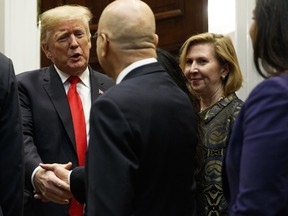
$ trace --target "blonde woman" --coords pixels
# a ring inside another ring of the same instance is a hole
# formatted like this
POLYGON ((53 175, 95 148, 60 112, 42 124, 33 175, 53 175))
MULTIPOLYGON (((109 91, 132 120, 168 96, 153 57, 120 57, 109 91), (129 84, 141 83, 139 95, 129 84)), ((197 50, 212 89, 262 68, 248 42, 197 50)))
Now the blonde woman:
POLYGON ((198 215, 227 215, 228 204, 223 195, 222 172, 222 168, 223 160, 234 122, 243 103, 237 96, 235 92, 241 87, 243 80, 235 50, 232 42, 229 37, 223 35, 210 33, 205 33, 191 36, 183 45, 180 52, 180 67, 190 82, 192 89, 200 98, 200 115, 203 119, 204 139, 204 159, 202 169, 198 179, 198 195, 197 199, 198 205, 198 215))

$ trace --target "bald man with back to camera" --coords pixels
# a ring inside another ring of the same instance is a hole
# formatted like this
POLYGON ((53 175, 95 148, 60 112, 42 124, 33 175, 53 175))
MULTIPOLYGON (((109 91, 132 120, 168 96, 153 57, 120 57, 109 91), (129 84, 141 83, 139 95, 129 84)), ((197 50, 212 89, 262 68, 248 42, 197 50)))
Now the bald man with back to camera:
POLYGON ((97 54, 100 63, 106 73, 116 80, 116 85, 111 88, 100 98, 95 101, 91 108, 91 116, 90 141, 88 147, 86 172, 87 176, 87 216, 94 216, 145 216, 178 216, 195 215, 195 181, 194 177, 195 163, 195 154, 199 139, 199 134, 197 133, 196 114, 193 110, 193 106, 187 95, 177 85, 170 76, 156 60, 156 48, 158 41, 158 37, 155 33, 155 20, 154 15, 149 6, 142 1, 136 0, 118 0, 109 4, 103 11, 99 21, 97 39, 97 54))

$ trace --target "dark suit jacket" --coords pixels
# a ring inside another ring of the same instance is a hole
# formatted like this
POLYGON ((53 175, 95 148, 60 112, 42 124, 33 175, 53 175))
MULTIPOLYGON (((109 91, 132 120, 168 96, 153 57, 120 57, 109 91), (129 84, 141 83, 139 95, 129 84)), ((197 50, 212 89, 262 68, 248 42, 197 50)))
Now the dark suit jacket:
POLYGON ((91 127, 87 158, 88 189, 87 208, 87 215, 92 216, 98 215, 105 216, 128 216, 132 215, 139 216, 190 216, 194 214, 195 206, 194 200, 195 186, 193 165, 196 146, 198 142, 196 133, 195 116, 192 105, 187 95, 177 86, 168 73, 163 70, 159 63, 152 63, 135 69, 128 74, 121 83, 111 88, 92 105, 90 119, 91 127))
POLYGON ((0 52, 0 149, 0 168, 1 172, 0 183, 0 213, 2 208, 3 216, 21 216, 23 209, 23 200, 24 178, 23 143, 22 134, 22 128, 17 87, 13 65, 10 59, 9 59, 0 52))
POLYGON ((226 193, 230 193, 230 202, 231 204, 230 215, 277 216, 284 216, 288 215, 288 158, 287 154, 288 148, 288 73, 279 76, 270 78, 257 85, 245 102, 237 118, 228 147, 225 164, 227 169, 224 176, 228 176, 229 190, 226 189, 226 193))
MULTIPOLYGON (((22 73, 17 76, 20 98, 23 124, 25 159, 25 203, 24 207, 25 215, 30 216, 45 216, 63 216, 68 214, 68 205, 60 205, 49 202, 43 203, 33 198, 33 188, 31 182, 31 176, 34 169, 38 166, 40 162, 47 163, 66 163, 71 161, 74 167, 78 166, 78 162, 75 144, 73 124, 68 101, 62 82, 53 65, 52 66, 38 70, 22 73)), ((99 96, 99 89, 104 91, 114 84, 114 81, 103 74, 96 72, 89 68, 90 74, 91 90, 92 102, 99 96)), ((71 190, 73 194, 78 200, 84 202, 83 197, 85 197, 85 187, 84 183, 85 179, 84 172, 84 168, 79 168, 72 172, 71 181, 71 190)))

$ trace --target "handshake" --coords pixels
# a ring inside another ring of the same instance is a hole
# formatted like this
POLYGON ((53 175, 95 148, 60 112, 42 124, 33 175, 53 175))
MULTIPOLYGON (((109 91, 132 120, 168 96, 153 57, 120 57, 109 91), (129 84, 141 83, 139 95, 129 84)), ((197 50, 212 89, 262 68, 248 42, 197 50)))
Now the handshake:
POLYGON ((40 163, 38 169, 35 174, 33 180, 33 184, 35 191, 34 198, 41 200, 44 202, 52 201, 52 202, 60 204, 68 204, 70 200, 73 196, 70 189, 70 181, 69 181, 72 164, 70 161, 66 164, 59 164, 55 163, 51 164, 44 164, 40 163))

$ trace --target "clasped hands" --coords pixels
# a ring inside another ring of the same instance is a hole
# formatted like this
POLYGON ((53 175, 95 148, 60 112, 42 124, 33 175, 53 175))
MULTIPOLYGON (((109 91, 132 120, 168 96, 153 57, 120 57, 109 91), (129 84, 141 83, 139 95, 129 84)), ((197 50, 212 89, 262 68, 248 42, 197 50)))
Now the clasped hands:
POLYGON ((70 190, 69 180, 68 179, 70 170, 72 166, 72 162, 65 164, 59 164, 55 163, 51 164, 44 164, 40 163, 40 167, 37 171, 34 177, 33 181, 36 191, 33 198, 41 200, 44 202, 49 201, 60 204, 68 204, 70 200, 73 196, 70 190))

